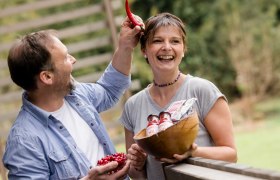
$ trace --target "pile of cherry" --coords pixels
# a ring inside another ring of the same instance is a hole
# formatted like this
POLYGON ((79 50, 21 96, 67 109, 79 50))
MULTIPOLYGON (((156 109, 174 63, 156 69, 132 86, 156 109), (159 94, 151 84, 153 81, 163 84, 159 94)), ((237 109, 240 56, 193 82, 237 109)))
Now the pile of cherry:
POLYGON ((98 160, 97 164, 98 166, 107 164, 108 163, 113 161, 117 161, 118 163, 118 167, 110 172, 108 172, 108 174, 112 174, 115 173, 121 169, 122 169, 125 164, 125 163, 127 159, 126 154, 122 153, 114 153, 116 154, 108 155, 106 156, 99 160, 98 160))

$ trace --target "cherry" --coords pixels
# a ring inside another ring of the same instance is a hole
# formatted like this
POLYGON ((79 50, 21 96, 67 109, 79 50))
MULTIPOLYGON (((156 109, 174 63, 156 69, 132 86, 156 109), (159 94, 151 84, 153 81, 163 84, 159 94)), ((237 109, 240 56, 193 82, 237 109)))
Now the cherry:
POLYGON ((107 155, 101 159, 97 161, 97 166, 104 165, 112 161, 117 161, 118 163, 118 167, 107 174, 111 174, 116 172, 120 170, 124 165, 127 159, 126 154, 122 153, 114 153, 116 154, 107 155))

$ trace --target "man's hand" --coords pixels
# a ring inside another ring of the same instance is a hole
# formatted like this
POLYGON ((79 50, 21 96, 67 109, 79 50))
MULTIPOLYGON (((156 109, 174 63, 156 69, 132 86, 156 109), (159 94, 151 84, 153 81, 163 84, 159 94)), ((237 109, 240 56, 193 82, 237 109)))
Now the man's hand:
POLYGON ((144 25, 142 20, 139 16, 135 16, 137 20, 137 21, 141 22, 142 26, 134 26, 128 18, 129 17, 126 17, 121 26, 121 29, 119 37, 119 47, 126 48, 135 48, 138 43, 140 37, 142 33, 144 25))
POLYGON ((140 37, 142 33, 142 27, 138 26, 133 27, 127 16, 126 18, 121 25, 121 29, 119 35, 118 42, 118 46, 115 52, 112 60, 112 64, 114 68, 120 72, 125 75, 129 75, 130 73, 132 58, 132 54, 134 49, 137 45, 139 41, 140 37))
POLYGON ((121 169, 115 173, 111 174, 108 174, 108 172, 110 172, 116 168, 118 167, 118 163, 115 161, 113 161, 105 165, 99 166, 97 166, 89 170, 88 175, 85 177, 81 179, 84 180, 123 180, 127 175, 130 165, 130 161, 126 161, 125 166, 121 169))

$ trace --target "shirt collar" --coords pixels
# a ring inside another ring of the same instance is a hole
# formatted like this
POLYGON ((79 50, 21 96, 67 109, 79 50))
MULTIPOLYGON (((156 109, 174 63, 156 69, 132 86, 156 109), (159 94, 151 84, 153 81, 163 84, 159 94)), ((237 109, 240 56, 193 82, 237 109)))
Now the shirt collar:
POLYGON ((51 113, 46 111, 31 103, 28 99, 28 93, 25 91, 22 96, 23 105, 23 109, 27 111, 39 121, 46 126, 48 126, 49 122, 50 119, 52 118, 51 113))

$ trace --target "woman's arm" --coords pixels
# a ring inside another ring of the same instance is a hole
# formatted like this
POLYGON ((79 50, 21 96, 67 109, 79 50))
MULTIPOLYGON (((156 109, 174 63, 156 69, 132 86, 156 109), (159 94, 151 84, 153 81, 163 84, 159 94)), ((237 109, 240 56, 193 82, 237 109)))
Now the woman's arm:
POLYGON ((237 162, 237 152, 234 140, 233 131, 232 119, 230 111, 227 102, 223 98, 219 98, 214 105, 207 115, 204 122, 205 126, 207 129, 214 142, 214 147, 197 147, 192 153, 192 157, 202 157, 204 158, 220 160, 232 162, 237 162))
POLYGON ((237 161, 237 151, 235 145, 233 134, 233 130, 231 114, 227 102, 223 98, 219 98, 214 105, 207 115, 204 122, 206 128, 212 138, 214 142, 214 146, 203 147, 193 144, 191 149, 185 153, 180 155, 179 154, 175 154, 173 159, 161 158, 160 161, 171 163, 176 163, 191 156, 194 157, 200 157, 210 159, 220 160, 224 161, 235 162, 237 161))

